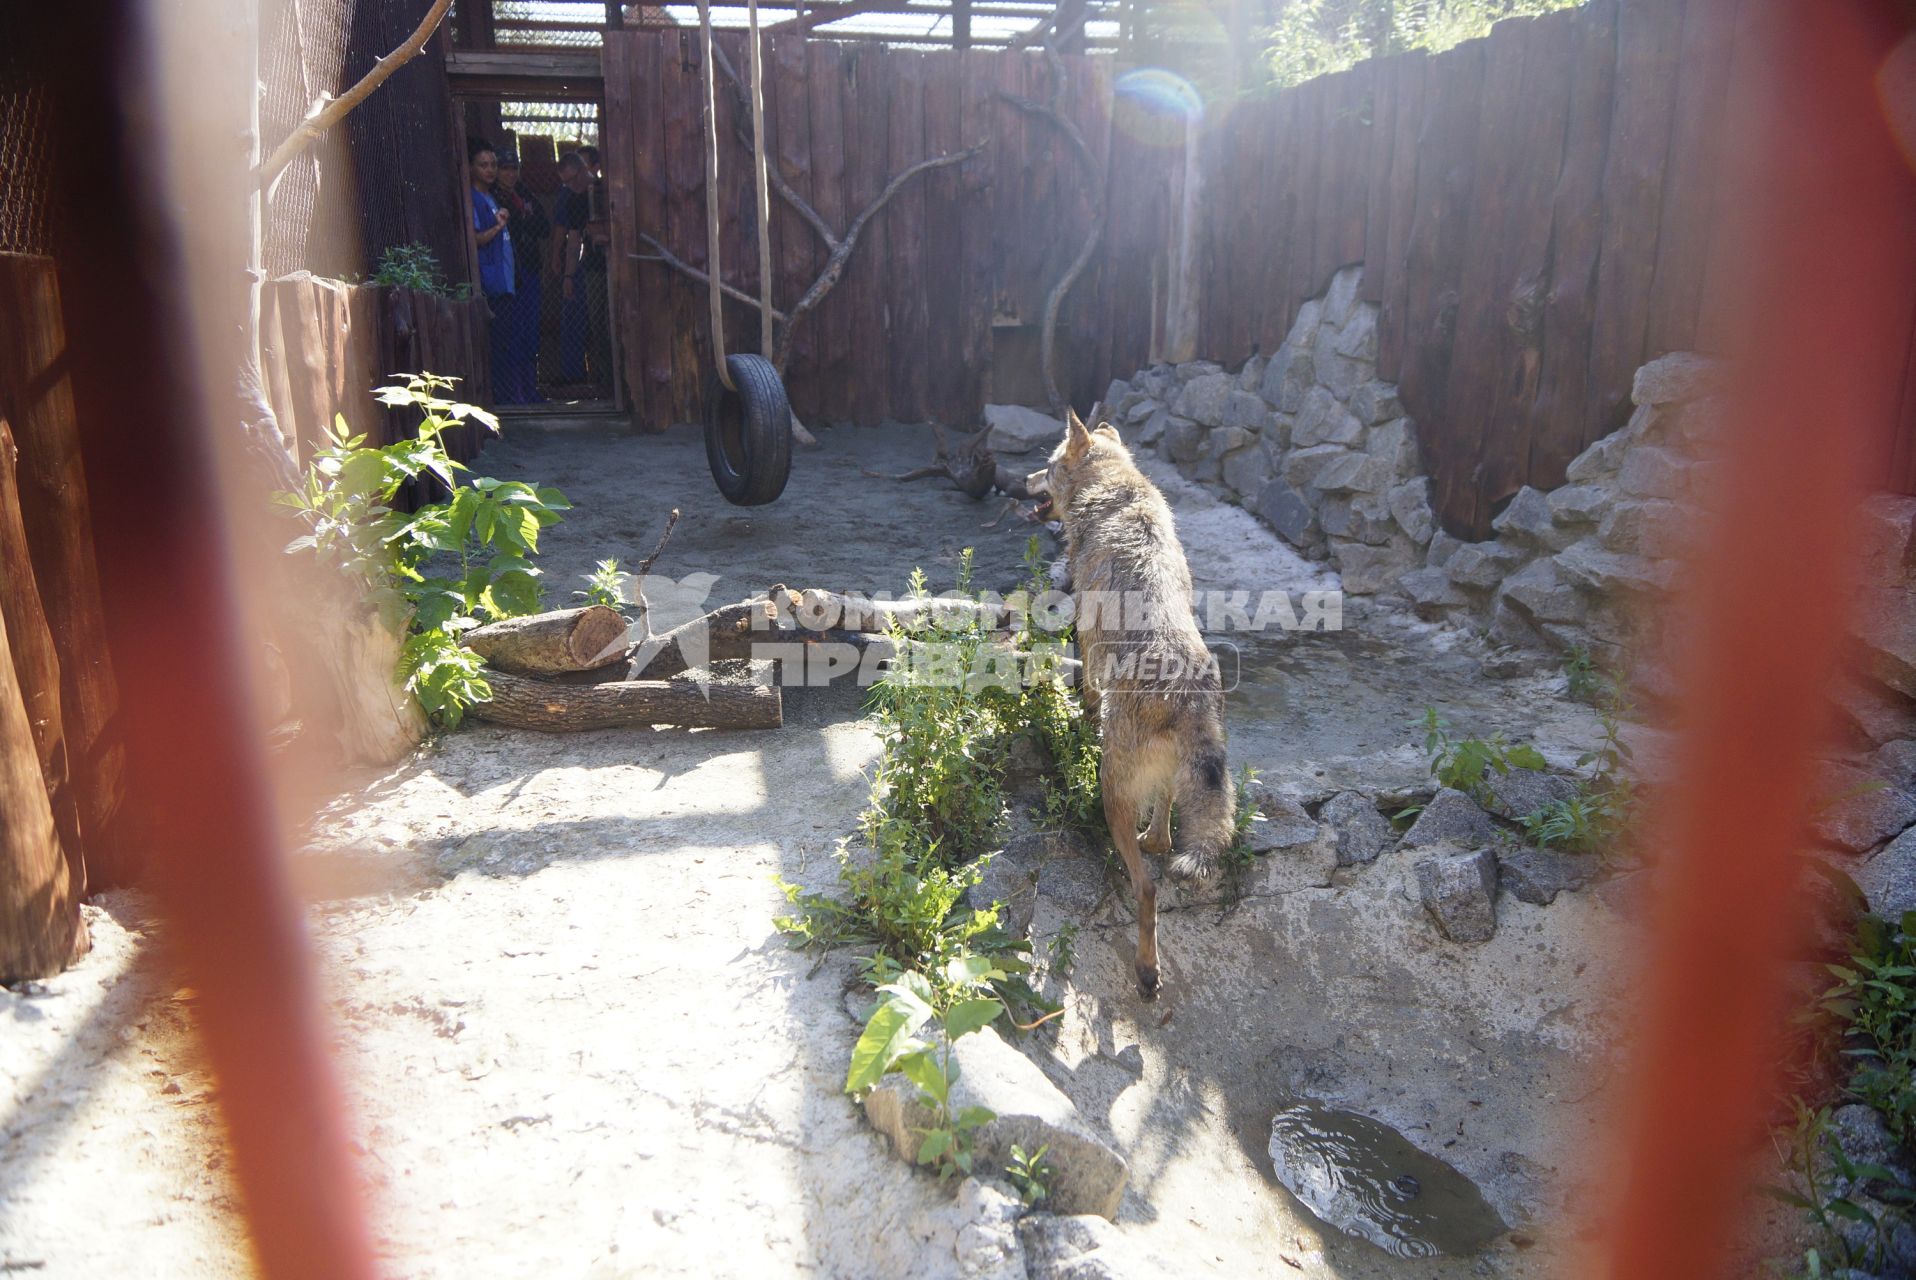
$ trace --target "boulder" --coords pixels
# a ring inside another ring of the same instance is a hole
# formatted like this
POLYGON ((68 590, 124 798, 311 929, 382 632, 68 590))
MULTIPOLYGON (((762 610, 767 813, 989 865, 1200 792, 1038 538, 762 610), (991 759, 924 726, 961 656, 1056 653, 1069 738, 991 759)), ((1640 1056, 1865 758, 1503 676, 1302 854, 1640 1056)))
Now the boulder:
POLYGON ((1536 905, 1549 905, 1559 893, 1580 890, 1598 879, 1599 867, 1595 857, 1568 854, 1561 851, 1526 847, 1518 850, 1504 852, 1499 856, 1500 886, 1522 901, 1536 905))
POLYGON ((1386 500, 1393 518, 1404 533, 1420 546, 1429 543, 1436 528, 1434 515, 1429 502, 1429 481, 1427 477, 1416 477, 1393 487, 1386 493, 1386 500))
POLYGON ((1220 425, 1228 429, 1241 429, 1248 432, 1261 434, 1268 426, 1272 415, 1270 409, 1260 397, 1243 390, 1233 390, 1225 402, 1220 425))
POLYGON ((1548 500, 1543 493, 1526 484, 1518 490, 1502 512, 1492 522, 1492 529, 1502 537, 1551 550, 1558 550, 1569 541, 1558 528, 1548 500))
POLYGON ((1234 379, 1220 371, 1195 378, 1185 384, 1173 404, 1173 413, 1209 427, 1223 426, 1226 405, 1235 391, 1234 379))
POLYGON ((1405 539, 1380 546, 1342 540, 1333 544, 1331 558, 1338 570, 1345 592, 1356 595, 1374 594, 1392 586, 1418 562, 1417 549, 1405 539))
POLYGON ((1444 936, 1454 942, 1473 943, 1488 941, 1496 931, 1495 899, 1498 883, 1498 861, 1487 848, 1465 853, 1439 853, 1420 859, 1414 866, 1420 900, 1444 936))
POLYGON ((1404 480, 1417 476, 1421 469, 1419 447, 1409 418, 1399 417, 1371 429, 1365 445, 1366 451, 1386 467, 1393 481, 1404 480))
POLYGON ((1022 454, 1041 448, 1048 450, 1064 436, 1064 425, 1060 421, 1034 409, 1019 405, 995 405, 985 405, 984 418, 987 434, 986 445, 996 454, 1022 454))
POLYGON ((1223 373, 1223 367, 1216 362, 1208 360, 1192 360, 1175 365, 1172 371, 1176 384, 1180 386, 1197 379, 1223 373))
POLYGON ((1566 481, 1578 485, 1599 483, 1614 477, 1622 464, 1624 455, 1628 448, 1628 440, 1623 432, 1613 432, 1590 445, 1566 467, 1566 481))
POLYGON ((1653 445, 1639 444, 1628 450, 1622 462, 1617 484, 1624 493, 1640 497, 1672 499, 1683 496, 1689 488, 1689 464, 1673 451, 1653 445))
POLYGON ((1108 385, 1099 405, 1106 414, 1118 414, 1122 411, 1118 407, 1135 394, 1127 381, 1120 379, 1113 379, 1108 385))
POLYGON ((1334 329, 1343 327, 1356 312, 1362 276, 1362 266, 1349 266, 1338 270, 1333 276, 1324 296, 1319 322, 1334 329))
POLYGON ((1315 514, 1309 502, 1285 481, 1274 479, 1265 484, 1253 502, 1253 511, 1277 533, 1295 546, 1306 546, 1315 527, 1315 514))
POLYGON ((1365 425, 1375 425, 1404 415, 1397 385, 1379 380, 1373 380, 1359 386, 1352 392, 1349 402, 1351 412, 1365 425))
POLYGON ((1332 796, 1320 810, 1320 818, 1335 834, 1336 861, 1341 867, 1372 862, 1389 843, 1393 835, 1392 827, 1370 798, 1359 793, 1345 791, 1332 796))
POLYGON ((1560 524, 1568 526, 1591 524, 1600 521, 1614 500, 1607 489, 1593 485, 1566 485, 1551 492, 1547 498, 1553 519, 1560 524))
POLYGON ((1127 407, 1122 416, 1125 425, 1136 426, 1144 422, 1160 411, 1162 407, 1159 402, 1153 399, 1140 397, 1127 407))
POLYGON ((1450 610, 1468 604, 1467 599, 1441 568, 1426 567, 1407 572, 1399 576, 1396 586, 1410 598, 1418 616, 1430 620, 1441 618, 1450 610))
POLYGON ((1302 490, 1308 487, 1322 469, 1338 459, 1357 456, 1342 446, 1325 444, 1305 447, 1296 447, 1284 457, 1281 468, 1284 480, 1294 488, 1302 490))
POLYGON ((1680 352, 1665 355, 1642 366, 1637 370, 1633 381, 1632 398, 1635 404, 1643 406, 1695 400, 1714 393, 1722 378, 1722 363, 1705 356, 1680 352))
POLYGON ((1910 697, 1916 697, 1916 595, 1899 584, 1865 590, 1858 597, 1855 634, 1870 672, 1876 679, 1910 697))
POLYGON ((1220 459, 1220 471, 1223 482, 1234 492, 1247 501, 1254 500, 1274 475, 1274 467, 1268 450, 1262 445, 1251 445, 1235 450, 1220 459))
MULTIPOLYGON (((1001 1169, 1008 1163, 1014 1143, 1029 1151, 1048 1144, 1047 1160, 1055 1169, 1046 1203, 1060 1213, 1115 1216, 1129 1175, 1125 1160, 1097 1136, 1066 1097, 1033 1062, 1005 1043, 993 1028, 987 1027, 954 1041, 953 1055, 961 1070, 949 1101, 954 1111, 973 1105, 988 1107, 996 1117, 973 1132, 975 1168, 1001 1169)), ((919 1089, 899 1074, 889 1075, 865 1095, 864 1109, 869 1122, 890 1140, 900 1158, 913 1161, 933 1112, 919 1103, 919 1089)))
POLYGON ((1489 844, 1497 838, 1501 830, 1491 818, 1470 796, 1451 788, 1442 788, 1426 803, 1403 838, 1403 847, 1412 849, 1443 845, 1467 847, 1489 844))
POLYGON ((1308 393, 1292 427, 1291 440, 1294 447, 1301 448, 1328 443, 1346 445, 1354 444, 1362 438, 1364 429, 1359 420, 1324 387, 1318 386, 1308 393))
POLYGON ((1516 820, 1554 803, 1574 797, 1578 792, 1578 782, 1573 778, 1536 770, 1513 768, 1508 773, 1500 774, 1493 771, 1486 775, 1485 785, 1488 793, 1484 807, 1490 812, 1507 819, 1516 820))
POLYGON ((1136 444, 1146 447, 1158 445, 1165 435, 1169 425, 1173 420, 1168 410, 1161 406, 1153 406, 1150 401, 1144 404, 1150 408, 1150 412, 1136 428, 1134 439, 1136 444))
POLYGON ((1378 459, 1362 454, 1347 453, 1342 457, 1328 461, 1311 479, 1311 486, 1323 493, 1380 493, 1389 487, 1395 479, 1385 464, 1378 459))
POLYGON ((1494 678, 1508 678, 1533 674, 1543 666, 1539 653, 1551 647, 1548 637, 1534 620, 1501 595, 1495 600, 1491 622, 1485 633, 1490 642, 1506 651, 1484 659, 1483 672, 1494 678))
POLYGON ((1440 527, 1433 530, 1426 552, 1426 564, 1434 567, 1445 567, 1450 559, 1464 544, 1440 527))
POLYGON ((1616 503, 1603 518, 1597 533, 1598 540, 1605 549, 1619 553, 1638 554, 1654 558, 1668 558, 1680 552, 1689 530, 1689 522, 1682 507, 1676 503, 1657 499, 1625 499, 1616 503))
POLYGON ((1604 550, 1594 536, 1573 544, 1555 556, 1556 569, 1572 584, 1587 588, 1607 597, 1614 594, 1653 595, 1668 591, 1673 575, 1669 566, 1650 561, 1640 556, 1620 554, 1604 550))
POLYGON ((1318 386, 1329 391, 1340 401, 1347 401, 1358 386, 1374 377, 1375 367, 1373 360, 1347 355, 1340 351, 1340 332, 1326 325, 1321 327, 1312 350, 1313 367, 1318 386))
POLYGON ((1525 558, 1523 552, 1499 541, 1493 540, 1460 545, 1446 560, 1443 567, 1454 583, 1469 587, 1488 588, 1499 585, 1525 558))
POLYGON ((1904 791, 1916 792, 1916 741, 1906 737, 1884 744, 1870 759, 1870 771, 1877 777, 1904 791))
POLYGON ((1543 556, 1505 579, 1500 597, 1520 608, 1532 621, 1571 623, 1580 622, 1588 609, 1584 597, 1578 589, 1563 581, 1552 559, 1543 556))
POLYGON ((1854 878, 1863 891, 1871 911, 1887 920, 1896 921, 1906 912, 1916 910, 1916 829, 1904 833, 1872 856, 1855 871, 1854 878))
POLYGON ((1255 394, 1260 386, 1267 361, 1261 354, 1253 354, 1240 369, 1235 379, 1238 390, 1255 394))
POLYGON ((1383 495, 1361 494, 1354 497, 1343 495, 1325 498, 1318 511, 1319 522, 1325 532, 1335 538, 1343 538, 1378 546, 1388 545, 1398 531, 1383 495))
POLYGON ((1259 397, 1275 409, 1285 413, 1298 413, 1316 384, 1310 341, 1299 344, 1286 342, 1266 366, 1259 387, 1259 397))
POLYGON ((1166 456, 1179 463, 1190 463, 1202 456, 1209 433, 1207 428, 1186 417, 1172 415, 1168 418, 1161 446, 1166 456))
POLYGON ((1815 801, 1818 807, 1812 822, 1813 833, 1824 843, 1854 853, 1864 852, 1908 829, 1916 820, 1916 797, 1860 769, 1828 763, 1819 771, 1815 801))
POLYGON ((1254 854, 1262 854, 1309 844, 1318 835, 1318 821, 1293 800, 1262 784, 1254 784, 1252 790, 1253 801, 1262 820, 1253 823, 1248 838, 1249 847, 1254 854))

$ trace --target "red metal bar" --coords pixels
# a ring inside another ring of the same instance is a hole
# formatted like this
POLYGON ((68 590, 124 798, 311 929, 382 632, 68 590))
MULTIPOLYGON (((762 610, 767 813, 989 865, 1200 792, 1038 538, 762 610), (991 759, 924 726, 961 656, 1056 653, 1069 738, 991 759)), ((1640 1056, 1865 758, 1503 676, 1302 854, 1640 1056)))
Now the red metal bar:
POLYGON ((1813 758, 1826 723, 1825 690, 1841 656, 1856 545, 1853 515, 1883 424, 1893 420, 1909 297, 1916 296, 1916 183, 1891 141, 1874 77, 1888 51, 1910 31, 1910 7, 1890 0, 1749 0, 1763 6, 1757 49, 1737 51, 1739 74, 1763 77, 1762 119, 1740 121, 1742 154, 1756 156, 1756 182, 1736 191, 1750 212, 1740 313, 1743 358, 1720 494, 1690 585, 1676 788, 1652 828, 1651 847, 1667 850, 1642 1025, 1607 1272, 1621 1280, 1726 1276, 1730 1242, 1749 1195, 1753 1160, 1774 1093, 1784 1020, 1781 961, 1806 923, 1795 876, 1811 803, 1813 758))

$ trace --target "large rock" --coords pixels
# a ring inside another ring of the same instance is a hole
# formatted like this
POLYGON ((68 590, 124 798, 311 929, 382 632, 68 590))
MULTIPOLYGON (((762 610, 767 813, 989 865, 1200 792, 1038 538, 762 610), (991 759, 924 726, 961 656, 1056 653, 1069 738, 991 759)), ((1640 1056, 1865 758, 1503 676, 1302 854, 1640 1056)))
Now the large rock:
POLYGON ((1233 390, 1226 401, 1222 414, 1221 426, 1259 434, 1265 431, 1271 419, 1271 410, 1260 397, 1242 390, 1233 390))
POLYGON ((1339 349, 1340 332, 1325 326, 1320 328, 1312 354, 1314 370, 1320 388, 1327 389, 1341 401, 1347 401, 1358 386, 1374 377, 1375 365, 1371 360, 1345 355, 1339 349))
POLYGON ((1180 387, 1194 380, 1219 374, 1224 372, 1222 367, 1218 362, 1207 360, 1192 360, 1175 365, 1172 372, 1176 383, 1180 387))
POLYGON ((997 454, 1023 454, 1039 448, 1049 449, 1064 436, 1064 425, 1058 420, 1025 405, 985 405, 984 418, 987 433, 986 446, 997 454))
POLYGON ((1308 340, 1302 343, 1285 343, 1266 366, 1259 387, 1259 397, 1279 412, 1295 414, 1300 411, 1316 384, 1311 344, 1308 340))
POLYGON ((1398 588, 1410 598, 1418 616, 1428 619, 1442 618, 1449 610, 1468 604, 1468 600, 1452 582, 1442 568, 1425 567, 1401 574, 1397 582, 1398 588))
POLYGON ((1500 541, 1491 540, 1460 545, 1449 557, 1443 567, 1454 583, 1469 587, 1488 588, 1497 586, 1526 558, 1523 552, 1500 541))
POLYGON ((1423 808, 1403 838, 1403 846, 1411 849, 1443 845, 1466 847, 1489 844, 1497 838, 1501 830, 1486 812, 1468 795, 1450 788, 1439 790, 1423 808))
POLYGON ((1855 873, 1854 878, 1863 890, 1871 911, 1891 921, 1899 920, 1905 912, 1916 910, 1916 829, 1900 836, 1870 858, 1855 873))
POLYGON ((1293 800, 1263 784, 1253 784, 1253 802, 1262 820, 1253 823, 1248 836, 1249 847, 1255 855, 1307 845, 1318 835, 1318 821, 1293 800))
POLYGON ((1713 393, 1723 377, 1720 363, 1707 357, 1690 353, 1670 353, 1640 367, 1633 378, 1632 402, 1641 406, 1696 400, 1713 393))
POLYGON ((1344 538, 1379 546, 1388 545, 1398 530, 1384 497, 1376 494, 1326 497, 1318 512, 1319 521, 1325 532, 1335 538, 1344 538))
POLYGON ((1333 329, 1339 329, 1346 325, 1357 311, 1362 274, 1361 266, 1349 266, 1335 272, 1323 298, 1320 323, 1333 329))
POLYGON ((1209 434, 1208 428, 1186 417, 1174 415, 1168 418, 1161 447, 1166 456, 1179 463, 1191 463, 1202 457, 1209 434))
POLYGON ((1309 543, 1315 524, 1314 510, 1308 501, 1285 481, 1273 479, 1263 486, 1253 503, 1253 511, 1277 533, 1295 546, 1303 547, 1309 543))
POLYGON ((1498 863, 1488 848, 1466 853, 1438 853, 1421 859, 1414 865, 1420 900, 1444 936, 1455 942, 1474 943, 1488 941, 1496 932, 1495 898, 1498 885, 1498 863))
POLYGON ((1563 581, 1552 559, 1543 556, 1504 580, 1502 597, 1520 608, 1532 621, 1574 623, 1584 619, 1587 609, 1583 595, 1574 587, 1563 581))
POLYGON ((1590 537, 1576 543, 1556 555, 1555 562, 1560 573, 1570 582, 1608 596, 1619 594, 1642 596, 1659 594, 1668 590, 1673 576, 1670 567, 1638 556, 1620 554, 1604 550, 1596 538, 1590 537))
POLYGON ((1590 445, 1566 467, 1566 481, 1576 485, 1599 484, 1616 477, 1630 442, 1624 432, 1613 432, 1590 445))
POLYGON ((1148 447, 1158 445, 1165 435, 1168 427, 1173 420, 1168 409, 1145 401, 1142 406, 1149 409, 1148 414, 1131 429, 1136 433, 1131 438, 1137 445, 1148 447))
POLYGON ((1906 737, 1885 743, 1870 759, 1869 768, 1873 775, 1904 791, 1916 792, 1916 741, 1906 737))
POLYGON ((1418 475, 1422 469, 1417 440, 1410 419, 1401 417, 1372 428, 1365 444, 1366 451, 1386 467, 1392 481, 1405 480, 1418 475))
POLYGON ((1336 862, 1340 867, 1372 862, 1391 840, 1393 833, 1390 824, 1370 798, 1359 793, 1345 791, 1330 798, 1320 810, 1320 817, 1335 833, 1336 862))
POLYGON ((1364 425, 1376 425, 1403 415, 1403 409, 1396 384, 1374 380, 1357 387, 1351 394, 1349 405, 1352 412, 1364 425))
POLYGON ((1622 463, 1618 483, 1623 492, 1637 497, 1672 499, 1683 496, 1689 488, 1689 464, 1673 451, 1652 445, 1639 444, 1629 450, 1622 463))
POLYGON ((1393 487, 1386 493, 1386 500, 1392 516, 1404 533, 1420 546, 1429 543, 1436 528, 1435 519, 1429 500, 1429 481, 1427 477, 1416 477, 1393 487))
POLYGON ((1507 773, 1500 774, 1492 771, 1486 775, 1485 785, 1488 793, 1484 804, 1488 811, 1508 819, 1515 820, 1558 802, 1574 797, 1578 791, 1577 780, 1562 775, 1515 767, 1507 773))
POLYGON ((1681 550, 1690 529, 1683 507, 1676 503, 1658 499, 1626 500, 1617 503, 1602 519, 1597 536, 1603 547, 1613 552, 1642 555, 1654 558, 1670 558, 1681 550))
MULTIPOLYGON (((995 1030, 988 1027, 955 1041, 952 1053, 961 1069, 950 1100, 953 1112, 972 1105, 988 1107, 996 1117, 974 1132, 974 1167, 999 1170, 1008 1163, 1014 1143, 1029 1151, 1049 1144, 1047 1159, 1056 1169, 1046 1203, 1057 1212, 1115 1217, 1129 1173, 1124 1159, 1097 1136, 1071 1103, 1033 1062, 1004 1043, 995 1030)), ((889 1139, 902 1159, 913 1160, 934 1113, 919 1103, 919 1090, 901 1075, 892 1074, 867 1094, 863 1105, 869 1122, 889 1139)))
POLYGON ((1253 354, 1240 369, 1234 379, 1238 390, 1255 394, 1261 383, 1267 361, 1261 354, 1253 354))
POLYGON ((1274 475, 1274 467, 1268 450, 1262 444, 1243 447, 1223 456, 1219 462, 1222 481, 1234 492, 1247 501, 1254 500, 1274 475))
POLYGON ((1311 486, 1319 472, 1337 460, 1355 456, 1349 449, 1338 445, 1324 444, 1304 447, 1295 447, 1283 458, 1281 468, 1284 480, 1294 488, 1301 491, 1311 486))
POLYGON ((1855 633, 1871 672, 1877 679, 1906 695, 1916 698, 1916 593, 1898 584, 1863 591, 1857 601, 1858 615, 1855 633))
POLYGON ((1502 512, 1492 522, 1492 529, 1501 536, 1550 550, 1560 549, 1567 541, 1557 526, 1548 500, 1542 492, 1526 484, 1518 490, 1502 512))
POLYGON ((1553 519, 1565 526, 1593 524, 1601 520, 1614 501, 1609 491, 1603 487, 1592 485, 1566 485, 1551 492, 1547 497, 1553 519))
POLYGON ((1173 413, 1210 427, 1223 426, 1226 407, 1235 390, 1234 380, 1228 375, 1218 372, 1200 376, 1185 384, 1173 405, 1173 413))
POLYGON ((1097 909, 1111 893, 1111 887, 1104 861, 1094 854, 1080 857, 1056 857, 1044 863, 1038 874, 1036 884, 1038 894, 1076 912, 1089 913, 1097 909))
POLYGON ((1291 436, 1292 445, 1299 448, 1325 444, 1351 445, 1359 441, 1364 433, 1364 426, 1347 407, 1334 398, 1330 391, 1320 386, 1308 393, 1292 427, 1291 436))
POLYGON ((1311 479, 1311 486, 1324 493, 1381 493, 1391 485, 1396 478, 1381 460, 1364 454, 1347 453, 1342 457, 1327 462, 1311 479))
POLYGON ((1374 594, 1392 586, 1418 562, 1417 549, 1406 540, 1401 539, 1382 546, 1346 541, 1337 542, 1332 549, 1332 560, 1338 570, 1345 592, 1356 595, 1374 594))
POLYGON ((1831 763, 1819 770, 1816 800, 1819 806, 1811 826, 1818 840, 1853 853, 1864 852, 1906 830, 1916 821, 1916 797, 1861 770, 1831 763))
POLYGON ((1579 890, 1594 882, 1600 870, 1594 857, 1567 854, 1560 851, 1527 847, 1503 852, 1499 857, 1501 887, 1520 900, 1537 905, 1549 905, 1559 893, 1579 890))

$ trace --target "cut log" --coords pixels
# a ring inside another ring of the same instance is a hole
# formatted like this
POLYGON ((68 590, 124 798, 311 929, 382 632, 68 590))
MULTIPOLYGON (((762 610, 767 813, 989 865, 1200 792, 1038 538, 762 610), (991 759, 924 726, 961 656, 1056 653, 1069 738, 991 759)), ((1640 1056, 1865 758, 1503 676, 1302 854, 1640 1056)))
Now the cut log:
POLYGON ((7 418, 0 416, 0 623, 8 632, 13 662, 60 841, 73 878, 83 897, 85 877, 77 796, 70 784, 60 696, 60 664, 29 553, 16 480, 16 448, 7 418))
POLYGON ((503 620, 473 629, 465 635, 462 642, 498 670, 524 675, 541 675, 589 670, 618 661, 623 651, 623 640, 629 624, 617 611, 601 604, 503 620))
POLYGON ((773 678, 773 662, 763 660, 717 664, 667 680, 618 680, 587 684, 556 681, 488 670, 492 699, 473 705, 469 714, 496 724, 545 732, 573 732, 604 728, 660 725, 739 729, 770 729, 782 725, 782 694, 773 678))
POLYGON ((779 638, 779 612, 768 597, 760 597, 725 606, 647 640, 629 652, 628 680, 659 680, 714 661, 750 660, 755 641, 779 638))
POLYGON ((1005 603, 961 598, 921 597, 884 601, 809 588, 798 593, 800 602, 790 615, 798 627, 811 632, 831 628, 862 632, 882 631, 894 623, 908 630, 934 622, 949 625, 976 620, 992 631, 1010 627, 1011 610, 1005 603))
POLYGON ((340 746, 349 760, 382 765, 400 760, 422 740, 428 724, 422 708, 396 677, 403 638, 377 611, 366 611, 355 602, 334 598, 316 615, 313 627, 315 638, 324 637, 326 643, 315 645, 311 654, 326 673, 339 713, 337 733, 340 746))
POLYGON ((4 627, 0 629, 0 983, 56 975, 86 947, 87 937, 79 911, 79 891, 60 847, 28 717, 4 627))

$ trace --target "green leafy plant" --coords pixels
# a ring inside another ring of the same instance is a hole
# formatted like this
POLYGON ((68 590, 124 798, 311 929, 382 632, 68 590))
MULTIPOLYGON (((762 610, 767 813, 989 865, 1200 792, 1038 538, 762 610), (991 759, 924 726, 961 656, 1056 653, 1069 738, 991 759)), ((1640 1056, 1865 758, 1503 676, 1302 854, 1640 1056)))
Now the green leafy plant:
POLYGON ((589 575, 587 589, 573 593, 584 598, 589 605, 600 605, 622 612, 625 603, 622 591, 622 576, 617 558, 597 560, 593 573, 589 575))
POLYGON ((1621 715, 1627 706, 1617 684, 1607 683, 1599 718, 1601 733, 1598 745, 1578 758, 1577 767, 1594 769, 1590 777, 1580 782, 1576 793, 1519 818, 1529 838, 1539 846, 1561 848, 1574 853, 1603 854, 1614 851, 1634 821, 1637 807, 1635 784, 1626 771, 1633 755, 1621 732, 1621 715))
POLYGON ((1488 773, 1508 774, 1511 768, 1546 770, 1547 763, 1535 748, 1526 744, 1509 745, 1500 731, 1489 739, 1470 738, 1456 739, 1451 736, 1449 723, 1432 707, 1427 706, 1422 723, 1430 773, 1441 786, 1463 791, 1481 802, 1489 797, 1488 773))
POLYGON ((1771 1184, 1761 1188, 1770 1197, 1803 1211, 1815 1232, 1817 1243, 1807 1248, 1794 1274, 1811 1278, 1846 1273, 1850 1267, 1874 1272, 1888 1265, 1890 1238, 1897 1227, 1908 1219, 1908 1211, 1916 1196, 1889 1168, 1850 1159, 1832 1131, 1830 1108, 1812 1109, 1798 1099, 1795 1123, 1780 1134, 1784 1144, 1783 1164, 1801 1189, 1771 1184), (1854 1197, 1855 1190, 1867 1184, 1885 1208, 1879 1213, 1854 1197), (1862 1224, 1863 1232, 1844 1231, 1843 1223, 1862 1224))
POLYGON ((1266 820, 1258 808, 1252 788, 1260 775, 1257 767, 1247 764, 1239 769, 1236 778, 1235 803, 1232 840, 1222 857, 1223 865, 1232 872, 1239 872, 1249 867, 1255 858, 1251 845, 1251 837, 1255 826, 1266 820))
POLYGON ((1076 921, 1066 921, 1061 924, 1049 943, 1047 948, 1051 972, 1061 978, 1068 977, 1075 961, 1075 942, 1080 926, 1076 921))
POLYGON ((470 286, 466 284, 452 286, 447 283, 437 261, 430 248, 420 241, 390 247, 382 254, 373 277, 373 283, 404 288, 463 301, 470 297, 470 286))
POLYGON ((1822 1008, 1839 1019, 1844 1031, 1844 1054, 1856 1067, 1847 1085, 1850 1094, 1881 1112, 1892 1133, 1906 1146, 1916 1147, 1916 911, 1893 923, 1867 913, 1859 920, 1855 950, 1846 963, 1827 966, 1837 981, 1822 997, 1822 1008))
POLYGON ((1048 1144, 1042 1144, 1034 1151, 1028 1152, 1018 1143, 1010 1147, 1010 1159, 1005 1168, 1007 1178, 1019 1192, 1021 1202, 1027 1207, 1034 1207, 1048 1197, 1051 1180, 1056 1176, 1056 1169, 1045 1160, 1049 1148, 1048 1144))
POLYGON ((956 1041, 992 1022, 1006 1012, 1003 1002, 984 991, 987 983, 1008 976, 990 958, 960 953, 928 974, 907 970, 877 989, 884 998, 874 1009, 853 1051, 844 1091, 855 1094, 872 1087, 893 1070, 902 1074, 918 1089, 918 1101, 931 1111, 932 1122, 921 1130, 916 1162, 933 1166, 942 1178, 973 1171, 972 1132, 995 1117, 987 1108, 974 1106, 952 1109, 952 1091, 961 1074, 952 1050, 956 1041), (936 1039, 927 1041, 919 1035, 929 1025, 936 1029, 936 1039))
POLYGON ((464 485, 457 476, 468 469, 445 453, 442 434, 461 422, 475 421, 497 431, 497 420, 485 410, 446 398, 456 380, 426 373, 376 391, 377 399, 421 414, 413 437, 386 446, 367 446, 365 434, 352 434, 343 417, 336 417, 325 447, 315 452, 301 490, 278 493, 274 499, 304 523, 307 531, 287 544, 288 553, 309 553, 345 577, 395 629, 405 629, 398 671, 426 711, 442 724, 456 726, 468 706, 491 696, 478 657, 461 647, 458 635, 481 622, 534 612, 542 605, 541 572, 532 562, 541 529, 555 523, 570 505, 558 490, 482 477, 464 485), (402 487, 428 477, 445 487, 448 497, 407 512, 394 508, 402 487))
POLYGON ((1566 678, 1568 695, 1576 701, 1594 702, 1603 695, 1609 682, 1604 674, 1597 666, 1589 647, 1577 644, 1565 651, 1563 667, 1566 678))

